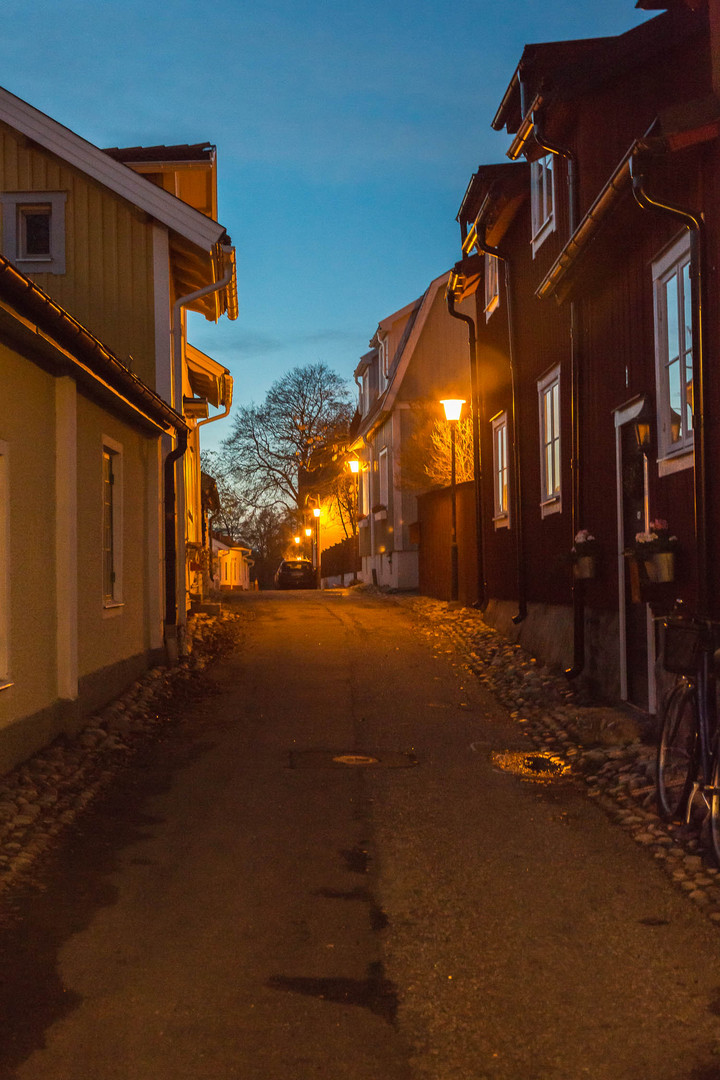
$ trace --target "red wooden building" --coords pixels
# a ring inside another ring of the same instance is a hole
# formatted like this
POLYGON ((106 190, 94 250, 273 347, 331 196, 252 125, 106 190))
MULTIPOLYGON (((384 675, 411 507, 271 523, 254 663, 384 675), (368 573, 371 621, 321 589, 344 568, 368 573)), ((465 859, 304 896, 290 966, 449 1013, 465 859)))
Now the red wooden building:
POLYGON ((718 200, 720 111, 713 65, 720 54, 713 37, 717 0, 638 3, 661 13, 619 37, 526 46, 492 124, 510 136, 509 164, 481 167, 472 178, 459 212, 464 253, 449 284, 449 305, 476 289, 476 408, 483 466, 479 495, 482 543, 480 596, 487 619, 610 698, 621 698, 652 712, 657 704, 655 615, 682 596, 692 607, 717 615, 715 567, 720 508, 714 494, 713 462, 719 457, 720 377, 714 360, 718 345, 718 200), (666 544, 662 528, 653 547, 673 547, 673 559, 645 560, 632 554, 659 519, 678 541, 666 544), (577 562, 572 549, 581 529, 593 535, 594 565, 577 562), (674 561, 673 580, 651 581, 666 574, 674 561))

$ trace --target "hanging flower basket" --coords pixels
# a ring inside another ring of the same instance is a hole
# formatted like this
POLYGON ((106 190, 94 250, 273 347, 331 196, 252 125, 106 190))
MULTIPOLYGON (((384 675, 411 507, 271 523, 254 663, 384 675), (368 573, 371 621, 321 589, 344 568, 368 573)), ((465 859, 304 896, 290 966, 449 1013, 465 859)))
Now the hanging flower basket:
POLYGON ((637 533, 633 544, 624 553, 636 562, 640 570, 641 579, 652 584, 668 583, 675 581, 675 555, 678 544, 677 537, 669 534, 668 523, 662 519, 655 519, 650 523, 647 531, 637 533))
POLYGON ((576 579, 587 580, 595 577, 597 568, 597 542, 594 536, 586 529, 582 529, 576 534, 573 546, 571 550, 571 557, 573 565, 573 575, 576 579))

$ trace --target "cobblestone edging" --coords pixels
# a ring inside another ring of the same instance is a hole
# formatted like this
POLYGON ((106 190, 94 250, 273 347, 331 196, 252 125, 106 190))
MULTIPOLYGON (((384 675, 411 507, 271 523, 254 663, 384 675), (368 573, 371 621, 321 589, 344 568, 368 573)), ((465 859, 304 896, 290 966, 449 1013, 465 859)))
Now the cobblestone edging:
POLYGON ((484 623, 478 611, 412 595, 392 594, 391 599, 413 615, 429 638, 451 646, 461 663, 485 685, 523 728, 536 750, 559 754, 571 765, 571 775, 585 784, 588 795, 660 863, 675 884, 716 923, 720 924, 720 872, 696 828, 663 823, 655 811, 656 746, 643 741, 640 722, 628 711, 597 706, 569 686, 563 675, 558 675, 484 623))
POLYGON ((173 719, 172 693, 195 677, 236 637, 241 616, 225 611, 219 616, 195 615, 190 621, 188 631, 188 657, 177 667, 157 667, 148 671, 119 698, 88 719, 86 727, 74 738, 62 736, 0 779, 0 891, 29 875, 37 859, 50 845, 102 791, 139 744, 141 737, 156 732, 173 719))

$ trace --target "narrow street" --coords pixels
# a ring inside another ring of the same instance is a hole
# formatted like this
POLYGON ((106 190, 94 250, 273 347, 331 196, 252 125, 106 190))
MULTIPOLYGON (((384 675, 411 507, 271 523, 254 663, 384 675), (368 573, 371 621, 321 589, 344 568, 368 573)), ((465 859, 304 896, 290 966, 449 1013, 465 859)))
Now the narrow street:
POLYGON ((14 896, 14 918, 0 933, 0 1077, 4 1080, 570 1080, 718 1080, 720 1076, 720 932, 661 872, 656 862, 594 804, 571 776, 534 784, 496 766, 491 752, 529 749, 521 728, 446 651, 432 647, 400 607, 357 590, 317 593, 244 593, 235 600, 245 620, 240 646, 211 669, 212 691, 193 704, 167 736, 141 752, 72 828, 38 873, 39 884, 14 896))

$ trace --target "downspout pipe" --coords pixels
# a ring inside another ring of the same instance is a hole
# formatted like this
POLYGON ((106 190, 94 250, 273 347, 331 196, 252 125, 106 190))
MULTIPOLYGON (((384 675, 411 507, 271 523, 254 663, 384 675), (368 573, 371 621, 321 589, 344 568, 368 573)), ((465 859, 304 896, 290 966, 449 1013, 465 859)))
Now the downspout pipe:
MULTIPOLYGON (((477 250, 493 256, 503 262, 507 312, 509 365, 511 380, 511 402, 513 445, 512 450, 513 474, 513 517, 516 527, 516 575, 518 594, 518 612, 512 619, 513 624, 517 625, 524 621, 527 616, 527 596, 523 533, 521 476, 519 452, 517 386, 515 356, 515 323, 513 305, 513 286, 510 261, 506 255, 498 249, 490 246, 478 236, 476 240, 477 250)), ((482 206, 477 221, 481 220, 483 212, 482 206)))
MULTIPOLYGON (((484 409, 479 390, 478 353, 476 325, 472 317, 456 310, 454 293, 449 289, 446 295, 448 311, 451 317, 466 323, 468 330, 470 361, 471 389, 472 407, 471 412, 473 467, 475 481, 475 513, 476 535, 477 576, 478 590, 477 603, 484 612, 488 602, 484 552, 482 472, 480 448, 480 414, 484 409)), ((462 263, 457 263, 454 269, 456 273, 462 273, 462 263)))
MULTIPOLYGON (((580 336, 580 304, 572 297, 570 304, 570 355, 571 401, 571 530, 573 539, 577 534, 582 516, 582 501, 583 491, 582 480, 580 394, 580 336)), ((534 137, 537 144, 548 153, 565 158, 567 165, 568 205, 568 229, 570 238, 574 235, 577 224, 577 177, 575 156, 570 150, 552 143, 545 138, 542 118, 539 112, 533 112, 534 137)), ((585 582, 573 575, 571 587, 573 618, 573 663, 563 672, 570 681, 582 675, 585 665, 585 582)))
POLYGON ((633 195, 642 208, 668 214, 684 224, 690 232, 690 267, 692 322, 692 365, 694 396, 693 416, 694 434, 694 515, 698 580, 698 611, 702 616, 712 612, 714 606, 710 592, 707 519, 707 455, 705 409, 707 376, 704 355, 704 294, 705 288, 703 228, 702 216, 668 202, 663 202, 649 195, 646 189, 645 167, 647 155, 639 151, 630 157, 630 168, 633 195))
MULTIPOLYGON (((178 543, 176 515, 177 497, 177 480, 175 466, 186 452, 188 443, 188 429, 179 429, 177 446, 169 452, 164 462, 165 548, 165 620, 164 635, 167 654, 170 662, 176 662, 180 651, 180 643, 178 639, 178 607, 177 584, 178 543)), ((211 284, 179 298, 173 304, 172 330, 173 338, 173 377, 177 397, 182 398, 182 385, 181 381, 183 346, 182 325, 182 308, 202 297, 221 290, 231 283, 233 275, 233 262, 229 256, 225 261, 225 272, 222 278, 211 284)), ((223 255, 229 255, 231 249, 222 247, 223 255)))

